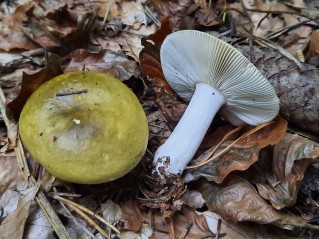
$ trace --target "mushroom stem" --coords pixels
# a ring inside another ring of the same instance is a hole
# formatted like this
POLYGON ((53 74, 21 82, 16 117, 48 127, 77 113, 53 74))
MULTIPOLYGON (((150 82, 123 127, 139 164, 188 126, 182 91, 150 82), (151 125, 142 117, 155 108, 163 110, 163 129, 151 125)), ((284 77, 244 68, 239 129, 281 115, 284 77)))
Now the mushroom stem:
POLYGON ((208 84, 204 83, 198 83, 193 96, 184 114, 172 133, 164 144, 158 148, 155 154, 154 162, 156 165, 156 171, 163 171, 159 169, 164 167, 166 173, 181 174, 195 154, 201 143, 213 119, 220 107, 226 103, 225 99, 222 93, 208 84))

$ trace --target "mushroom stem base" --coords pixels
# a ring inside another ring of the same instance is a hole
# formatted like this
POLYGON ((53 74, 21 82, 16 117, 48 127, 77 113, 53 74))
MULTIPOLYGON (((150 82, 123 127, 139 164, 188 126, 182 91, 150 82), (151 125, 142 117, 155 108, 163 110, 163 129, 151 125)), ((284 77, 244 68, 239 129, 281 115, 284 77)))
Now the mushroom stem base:
POLYGON ((196 84, 196 89, 192 98, 184 114, 172 133, 165 143, 159 147, 155 154, 154 161, 157 172, 163 172, 163 168, 166 173, 181 174, 195 154, 201 143, 213 119, 220 107, 226 103, 224 96, 219 91, 207 84, 203 83, 196 84))

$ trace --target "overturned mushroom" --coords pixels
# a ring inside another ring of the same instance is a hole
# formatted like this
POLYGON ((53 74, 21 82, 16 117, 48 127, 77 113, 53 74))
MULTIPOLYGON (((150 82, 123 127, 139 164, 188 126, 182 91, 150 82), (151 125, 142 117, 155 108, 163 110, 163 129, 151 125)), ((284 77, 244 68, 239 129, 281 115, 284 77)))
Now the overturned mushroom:
POLYGON ((172 89, 183 99, 190 102, 180 121, 166 142, 156 150, 154 161, 158 170, 163 167, 166 173, 178 174, 182 172, 196 152, 202 140, 216 113, 220 109, 223 116, 234 125, 240 125, 244 123, 256 125, 271 121, 279 113, 279 100, 273 88, 266 78, 259 72, 257 68, 236 49, 223 41, 208 34, 193 30, 184 30, 170 34, 164 41, 161 48, 161 63, 165 77, 172 89))

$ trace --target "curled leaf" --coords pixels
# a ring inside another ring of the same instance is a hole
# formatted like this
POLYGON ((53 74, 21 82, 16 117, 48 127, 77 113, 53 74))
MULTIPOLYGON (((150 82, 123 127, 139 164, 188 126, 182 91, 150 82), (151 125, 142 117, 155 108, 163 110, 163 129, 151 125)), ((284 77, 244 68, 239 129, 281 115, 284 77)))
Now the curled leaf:
POLYGON ((133 76, 138 76, 139 72, 140 72, 137 64, 135 61, 128 59, 130 58, 123 54, 116 53, 109 51, 91 52, 84 49, 77 49, 70 54, 71 60, 67 66, 64 71, 66 72, 73 71, 79 71, 83 70, 92 71, 97 71, 102 72, 106 74, 111 75, 123 81, 129 79, 133 76))
POLYGON ((224 183, 219 185, 215 183, 206 181, 203 182, 199 189, 203 196, 209 209, 210 210, 219 214, 226 219, 234 221, 252 221, 261 224, 273 224, 279 227, 289 229, 296 227, 315 228, 319 229, 319 227, 308 224, 305 220, 296 216, 278 211, 261 198, 257 192, 249 182, 240 177, 234 175, 226 179, 224 183))
POLYGON ((290 134, 286 134, 284 138, 279 143, 274 146, 273 158, 272 163, 268 157, 262 157, 262 160, 258 164, 259 169, 265 174, 266 180, 260 177, 256 177, 253 179, 256 184, 260 195, 264 198, 270 201, 273 207, 277 209, 281 209, 285 207, 294 205, 296 201, 299 185, 304 176, 304 174, 309 165, 311 160, 319 156, 319 144, 306 138, 296 135, 290 134))
MULTIPOLYGON (((228 141, 222 144, 220 148, 216 153, 217 154, 228 146, 232 145, 228 151, 217 158, 201 167, 194 169, 188 171, 185 177, 188 182, 203 175, 207 180, 216 182, 217 183, 221 183, 226 177, 229 173, 233 171, 238 170, 242 171, 247 169, 254 163, 258 160, 259 156, 259 151, 269 145, 273 145, 280 141, 281 138, 283 138, 287 128, 287 122, 280 117, 277 117, 273 123, 250 135, 241 139, 232 146, 233 141, 228 141)), ((210 149, 208 151, 199 157, 195 162, 199 162, 207 157, 205 156, 210 153, 210 149)), ((225 134, 229 132, 227 131, 225 134)))

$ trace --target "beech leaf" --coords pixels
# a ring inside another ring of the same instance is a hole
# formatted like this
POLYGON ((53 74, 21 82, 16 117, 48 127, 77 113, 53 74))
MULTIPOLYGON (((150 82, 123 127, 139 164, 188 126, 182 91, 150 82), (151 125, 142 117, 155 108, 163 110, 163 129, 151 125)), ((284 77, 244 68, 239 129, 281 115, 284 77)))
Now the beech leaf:
POLYGON ((226 179, 223 184, 218 184, 204 180, 199 190, 203 196, 209 209, 210 210, 219 214, 226 219, 234 221, 252 221, 261 224, 273 224, 279 227, 287 229, 291 229, 295 227, 306 228, 319 229, 319 227, 307 223, 306 221, 299 217, 276 210, 261 197, 249 182, 238 176, 233 176, 226 179))
POLYGON ((306 138, 300 136, 287 133, 284 138, 279 143, 274 146, 273 158, 272 163, 268 157, 262 157, 262 159, 259 163, 260 170, 265 173, 266 180, 260 177, 256 177, 252 179, 255 183, 261 196, 267 200, 269 200, 273 207, 277 209, 281 209, 285 207, 294 205, 296 201, 300 182, 302 181, 305 172, 311 161, 319 156, 319 144, 306 138))
MULTIPOLYGON (((233 171, 238 170, 242 171, 247 169, 254 163, 259 159, 259 151, 269 145, 273 145, 280 141, 283 138, 287 128, 287 122, 280 117, 277 117, 273 123, 250 135, 240 140, 236 143, 224 154, 209 163, 208 163, 203 166, 187 171, 185 180, 188 181, 193 180, 201 176, 205 177, 207 180, 212 181, 219 183, 223 182, 227 175, 233 171)), ((215 153, 217 153, 233 143, 233 141, 227 141, 221 145, 220 149, 215 153)), ((206 156, 212 149, 202 155, 194 162, 195 164, 205 158, 206 156)), ((252 127, 247 128, 251 129, 252 127)))

